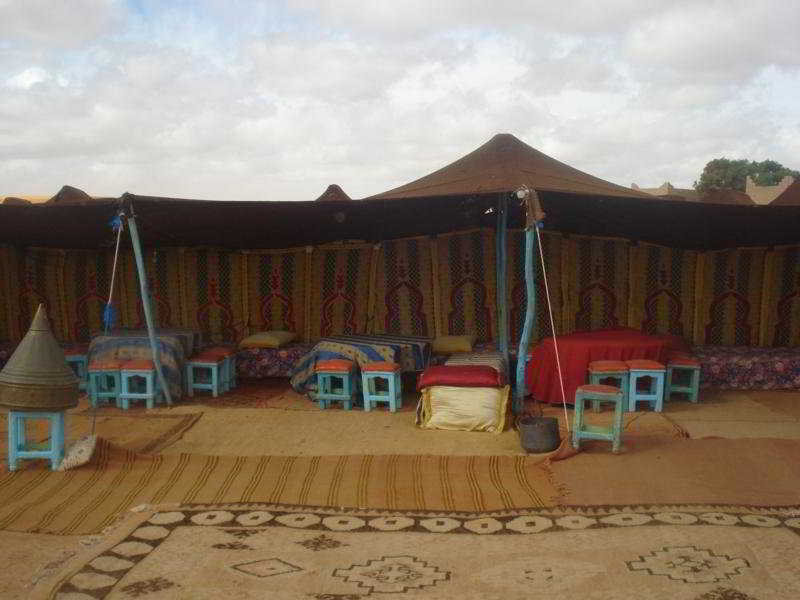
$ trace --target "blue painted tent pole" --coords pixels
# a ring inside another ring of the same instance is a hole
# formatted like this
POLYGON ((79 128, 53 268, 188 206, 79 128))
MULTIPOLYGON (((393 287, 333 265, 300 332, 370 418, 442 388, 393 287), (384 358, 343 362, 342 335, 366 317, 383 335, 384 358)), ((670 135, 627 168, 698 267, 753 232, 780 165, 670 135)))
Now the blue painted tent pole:
POLYGON ((512 409, 515 414, 522 414, 524 407, 524 400, 526 388, 525 377, 527 354, 536 315, 536 284, 534 270, 534 247, 544 216, 536 191, 523 187, 515 193, 519 199, 525 202, 526 212, 525 245, 524 266, 526 290, 526 310, 523 328, 519 342, 516 367, 516 382, 512 409))
POLYGON ((160 352, 157 344, 156 339, 152 316, 150 298, 138 230, 132 208, 127 211, 127 217, 137 269, 140 286, 141 297, 154 364, 159 383, 164 394, 168 405, 172 405, 171 393, 168 385, 165 379, 160 359, 160 352))
POLYGON ((496 291, 497 323, 497 348, 503 355, 508 365, 508 354, 509 350, 508 335, 507 288, 507 220, 508 216, 506 195, 498 197, 496 239, 496 291))

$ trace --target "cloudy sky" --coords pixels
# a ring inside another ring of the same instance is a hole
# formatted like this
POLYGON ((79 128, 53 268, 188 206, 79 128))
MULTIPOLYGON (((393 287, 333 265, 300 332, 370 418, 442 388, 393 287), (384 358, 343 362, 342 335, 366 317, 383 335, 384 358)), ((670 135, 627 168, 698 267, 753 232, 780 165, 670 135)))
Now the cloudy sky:
POLYGON ((0 195, 52 195, 66 183, 96 195, 144 194, 211 199, 295 200, 316 198, 329 183, 338 183, 353 197, 363 197, 406 183, 462 156, 500 132, 508 132, 555 158, 619 184, 691 186, 708 160, 721 156, 759 160, 770 158, 800 169, 800 2, 781 0, 561 0, 556 2, 489 0, 279 0, 260 2, 237 0, 0 0, 0 195))

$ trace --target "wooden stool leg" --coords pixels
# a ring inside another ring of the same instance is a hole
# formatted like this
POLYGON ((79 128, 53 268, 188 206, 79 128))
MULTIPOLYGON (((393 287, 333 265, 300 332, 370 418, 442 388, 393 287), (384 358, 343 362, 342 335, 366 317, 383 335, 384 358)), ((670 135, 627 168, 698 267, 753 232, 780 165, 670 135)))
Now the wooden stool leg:
POLYGON ((65 431, 65 413, 61 411, 50 416, 51 425, 50 429, 51 457, 51 470, 56 471, 63 460, 65 431))
POLYGON ((619 399, 615 404, 612 431, 613 438, 612 445, 612 453, 618 453, 621 446, 622 427, 623 425, 623 399, 619 399))
POLYGON ((575 449, 580 449, 580 437, 579 432, 583 425, 584 400, 582 395, 578 394, 575 399, 573 421, 572 444, 575 449))
POLYGON ((8 429, 7 433, 8 437, 8 471, 16 471, 18 464, 18 457, 17 459, 19 444, 19 420, 15 412, 8 412, 8 429))

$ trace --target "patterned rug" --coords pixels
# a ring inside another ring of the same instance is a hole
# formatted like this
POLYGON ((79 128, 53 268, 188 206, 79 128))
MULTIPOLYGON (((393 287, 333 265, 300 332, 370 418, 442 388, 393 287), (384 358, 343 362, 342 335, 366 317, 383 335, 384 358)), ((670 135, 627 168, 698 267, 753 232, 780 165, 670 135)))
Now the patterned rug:
POLYGON ((800 597, 800 507, 753 510, 730 506, 646 506, 563 510, 544 509, 484 514, 311 510, 278 505, 189 505, 133 515, 101 543, 78 555, 31 597, 66 600, 116 598, 197 598, 359 600, 370 598, 483 599, 549 599, 658 600, 768 600, 800 597))
MULTIPOLYGON (((163 413, 155 414, 138 410, 124 411, 115 408, 99 409, 94 416, 87 409, 67 413, 66 426, 66 443, 67 449, 73 441, 92 433, 92 421, 94 420, 95 434, 115 445, 141 454, 156 453, 172 444, 194 425, 202 415, 201 413, 163 413)), ((38 441, 47 440, 49 430, 45 422, 34 421, 28 431, 29 438, 38 441)), ((5 473, 7 469, 7 444, 3 443, 0 446, 0 472, 5 473)), ((0 414, 0 439, 7 440, 7 414, 0 414)), ((40 468, 46 462, 25 460, 20 462, 20 469, 40 468)))
POLYGON ((158 505, 165 503, 273 502, 306 506, 351 507, 398 510, 482 511, 547 506, 556 502, 558 494, 544 466, 525 456, 427 456, 423 455, 341 456, 210 456, 188 454, 158 455, 138 454, 100 439, 91 462, 79 468, 63 472, 52 472, 43 468, 20 470, 0 476, 0 529, 7 530, 75 535, 99 532, 113 523, 118 516, 133 507, 145 504, 158 505))

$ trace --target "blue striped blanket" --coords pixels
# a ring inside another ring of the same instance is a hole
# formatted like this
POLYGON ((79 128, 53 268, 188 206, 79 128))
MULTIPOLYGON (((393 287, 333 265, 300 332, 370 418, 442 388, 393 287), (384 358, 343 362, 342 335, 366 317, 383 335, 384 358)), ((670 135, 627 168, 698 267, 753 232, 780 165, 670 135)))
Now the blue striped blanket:
POLYGON ((332 359, 348 359, 360 365, 378 361, 388 361, 400 364, 404 372, 412 372, 424 370, 430 360, 431 340, 427 338, 408 336, 374 334, 376 335, 342 335, 322 338, 309 353, 299 359, 293 368, 290 381, 294 390, 302 394, 315 389, 314 369, 318 361, 332 359))

